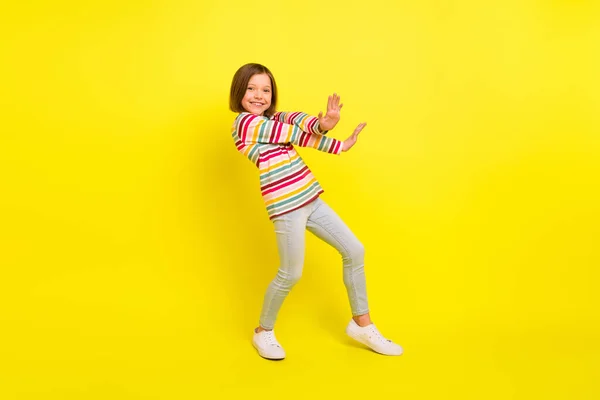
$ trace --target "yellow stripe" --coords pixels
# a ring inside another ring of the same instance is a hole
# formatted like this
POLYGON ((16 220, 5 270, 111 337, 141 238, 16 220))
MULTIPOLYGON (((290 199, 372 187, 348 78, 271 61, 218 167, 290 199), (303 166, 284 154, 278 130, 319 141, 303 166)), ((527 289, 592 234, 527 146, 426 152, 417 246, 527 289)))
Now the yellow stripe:
POLYGON ((249 156, 248 155, 254 146, 257 146, 255 145, 246 145, 244 151, 241 153, 245 156, 249 156))
POLYGON ((252 134, 252 143, 256 143, 258 138, 259 129, 261 124, 261 122, 259 122, 255 127, 252 134))
POLYGON ((305 122, 309 117, 309 115, 305 115, 301 120, 299 125, 302 126, 302 130, 305 131, 306 125, 305 127, 305 122))
POLYGON ((268 206, 272 204, 282 200, 293 196, 303 191, 311 185, 316 182, 316 179, 313 175, 313 178, 305 185, 298 189, 291 192, 288 192, 281 196, 277 198, 271 200, 267 202, 265 202, 265 205, 268 206))
POLYGON ((329 138, 325 137, 321 137, 319 140, 315 140, 315 142, 313 146, 312 147, 316 149, 318 149, 322 141, 323 143, 323 149, 327 149, 329 147, 327 144, 329 138))

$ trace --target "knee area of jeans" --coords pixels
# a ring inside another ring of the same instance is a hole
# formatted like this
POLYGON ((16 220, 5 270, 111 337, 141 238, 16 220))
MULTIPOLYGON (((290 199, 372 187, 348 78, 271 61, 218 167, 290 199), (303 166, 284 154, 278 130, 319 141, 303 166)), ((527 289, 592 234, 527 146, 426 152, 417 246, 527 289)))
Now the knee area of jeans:
POLYGON ((280 283, 289 286, 291 286, 295 284, 299 281, 302 276, 301 272, 294 273, 290 273, 279 271, 277 275, 276 280, 280 283))
POLYGON ((365 253, 365 247, 361 242, 357 242, 350 246, 344 254, 344 258, 352 262, 352 264, 358 263, 362 263, 364 261, 365 253))

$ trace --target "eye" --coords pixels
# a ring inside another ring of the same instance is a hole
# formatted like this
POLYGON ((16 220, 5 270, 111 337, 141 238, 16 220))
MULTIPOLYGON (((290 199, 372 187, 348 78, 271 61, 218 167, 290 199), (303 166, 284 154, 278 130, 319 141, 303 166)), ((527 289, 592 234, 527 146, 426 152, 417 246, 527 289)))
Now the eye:
POLYGON ((265 90, 266 93, 270 93, 270 90, 268 89, 265 90))
POLYGON ((248 87, 247 90, 253 90, 253 88, 252 87, 248 87))

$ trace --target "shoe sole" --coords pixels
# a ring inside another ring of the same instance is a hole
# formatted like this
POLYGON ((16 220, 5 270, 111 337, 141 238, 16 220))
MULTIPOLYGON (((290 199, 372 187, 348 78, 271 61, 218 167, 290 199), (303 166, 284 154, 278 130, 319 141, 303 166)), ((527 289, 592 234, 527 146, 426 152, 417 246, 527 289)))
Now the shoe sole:
POLYGON ((392 354, 385 352, 379 350, 373 347, 365 340, 359 335, 357 334, 355 335, 353 331, 349 328, 346 329, 346 334, 351 338, 366 346, 373 351, 379 354, 385 355, 388 356, 399 356, 403 354, 403 352, 402 352, 398 354, 392 354))

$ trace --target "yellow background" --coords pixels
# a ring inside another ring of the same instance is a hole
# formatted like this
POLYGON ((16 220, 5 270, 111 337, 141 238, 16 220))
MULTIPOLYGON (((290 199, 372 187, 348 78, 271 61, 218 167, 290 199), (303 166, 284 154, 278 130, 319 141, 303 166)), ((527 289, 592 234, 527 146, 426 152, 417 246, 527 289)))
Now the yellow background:
POLYGON ((1 56, 0 227, 0 399, 162 399, 304 397, 443 399, 594 399, 600 398, 598 268, 600 264, 600 5, 595 1, 315 1, 107 1, 5 2, 0 10, 1 56), (278 364, 261 359, 250 344, 266 286, 276 271, 278 259, 272 227, 261 202, 256 168, 235 150, 229 133, 234 114, 227 109, 229 85, 236 69, 246 62, 262 62, 274 72, 280 91, 280 110, 299 110, 315 115, 325 108, 327 95, 338 92, 344 104, 341 123, 329 134, 343 140, 360 121, 368 122, 355 149, 339 157, 304 149, 299 150, 326 190, 325 197, 366 245, 366 273, 373 318, 383 333, 403 345, 406 354, 397 358, 380 356, 351 343, 342 332, 350 317, 338 254, 308 234, 305 274, 282 308, 276 332, 289 357, 278 364))

